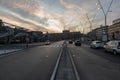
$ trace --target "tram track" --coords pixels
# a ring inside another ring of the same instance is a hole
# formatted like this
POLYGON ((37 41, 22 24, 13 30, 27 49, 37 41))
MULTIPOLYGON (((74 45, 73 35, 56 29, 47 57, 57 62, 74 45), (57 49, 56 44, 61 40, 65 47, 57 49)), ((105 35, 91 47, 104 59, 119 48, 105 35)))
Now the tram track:
POLYGON ((65 42, 62 47, 61 51, 58 58, 54 69, 51 76, 50 80, 80 80, 80 76, 79 78, 78 73, 73 60, 72 57, 71 53, 70 52, 67 47, 67 45, 65 42))

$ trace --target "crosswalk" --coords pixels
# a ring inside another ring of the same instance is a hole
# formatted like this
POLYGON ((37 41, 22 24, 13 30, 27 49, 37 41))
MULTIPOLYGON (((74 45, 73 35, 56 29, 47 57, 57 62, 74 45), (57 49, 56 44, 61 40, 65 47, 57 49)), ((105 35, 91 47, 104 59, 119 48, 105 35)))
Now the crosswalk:
POLYGON ((61 44, 58 44, 54 45, 44 45, 41 47, 62 47, 62 45, 61 44))
MULTIPOLYGON (((62 47, 62 44, 56 44, 52 45, 44 45, 40 47, 62 47)), ((67 47, 73 47, 73 45, 67 45, 67 47)))

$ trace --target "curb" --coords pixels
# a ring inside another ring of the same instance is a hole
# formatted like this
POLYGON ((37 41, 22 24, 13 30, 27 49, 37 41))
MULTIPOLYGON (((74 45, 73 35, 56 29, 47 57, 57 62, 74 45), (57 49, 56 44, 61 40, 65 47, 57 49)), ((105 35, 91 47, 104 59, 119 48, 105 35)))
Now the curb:
POLYGON ((56 63, 54 69, 50 78, 50 80, 55 80, 56 75, 58 68, 61 56, 63 52, 63 48, 62 47, 60 52, 56 63))
POLYGON ((71 54, 70 50, 68 50, 68 54, 69 54, 72 65, 74 70, 75 74, 77 80, 80 80, 80 78, 78 74, 78 72, 74 63, 74 61, 71 54))

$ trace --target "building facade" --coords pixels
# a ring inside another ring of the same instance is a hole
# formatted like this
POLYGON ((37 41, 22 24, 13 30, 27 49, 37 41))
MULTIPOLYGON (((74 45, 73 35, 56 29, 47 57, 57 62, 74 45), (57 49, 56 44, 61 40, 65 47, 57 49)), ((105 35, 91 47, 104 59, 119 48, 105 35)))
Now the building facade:
POLYGON ((107 40, 120 40, 120 17, 119 19, 113 20, 113 21, 112 25, 108 26, 102 26, 93 30, 92 31, 88 33, 89 37, 93 40, 99 40, 104 41, 105 38, 107 38, 107 40), (107 36, 105 36, 106 33, 107 36))
POLYGON ((113 24, 109 27, 108 32, 110 41, 111 40, 120 40, 120 17, 119 19, 113 20, 113 24))
POLYGON ((51 41, 56 41, 63 40, 67 40, 71 39, 72 40, 76 40, 81 39, 82 35, 80 32, 70 32, 69 30, 65 30, 61 33, 49 33, 47 34, 47 38, 45 39, 49 39, 51 41))
POLYGON ((106 34, 108 31, 108 27, 110 26, 100 26, 100 27, 95 29, 88 33, 89 37, 93 40, 99 40, 103 41, 106 40, 104 36, 106 36, 107 39, 107 34, 106 34))

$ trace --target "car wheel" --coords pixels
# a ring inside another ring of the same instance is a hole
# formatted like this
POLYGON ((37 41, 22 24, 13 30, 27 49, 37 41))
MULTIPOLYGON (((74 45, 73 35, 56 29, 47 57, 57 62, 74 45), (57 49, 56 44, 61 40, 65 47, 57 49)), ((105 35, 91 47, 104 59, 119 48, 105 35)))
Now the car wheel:
POLYGON ((117 51, 115 50, 113 50, 113 54, 116 55, 117 53, 117 51))

